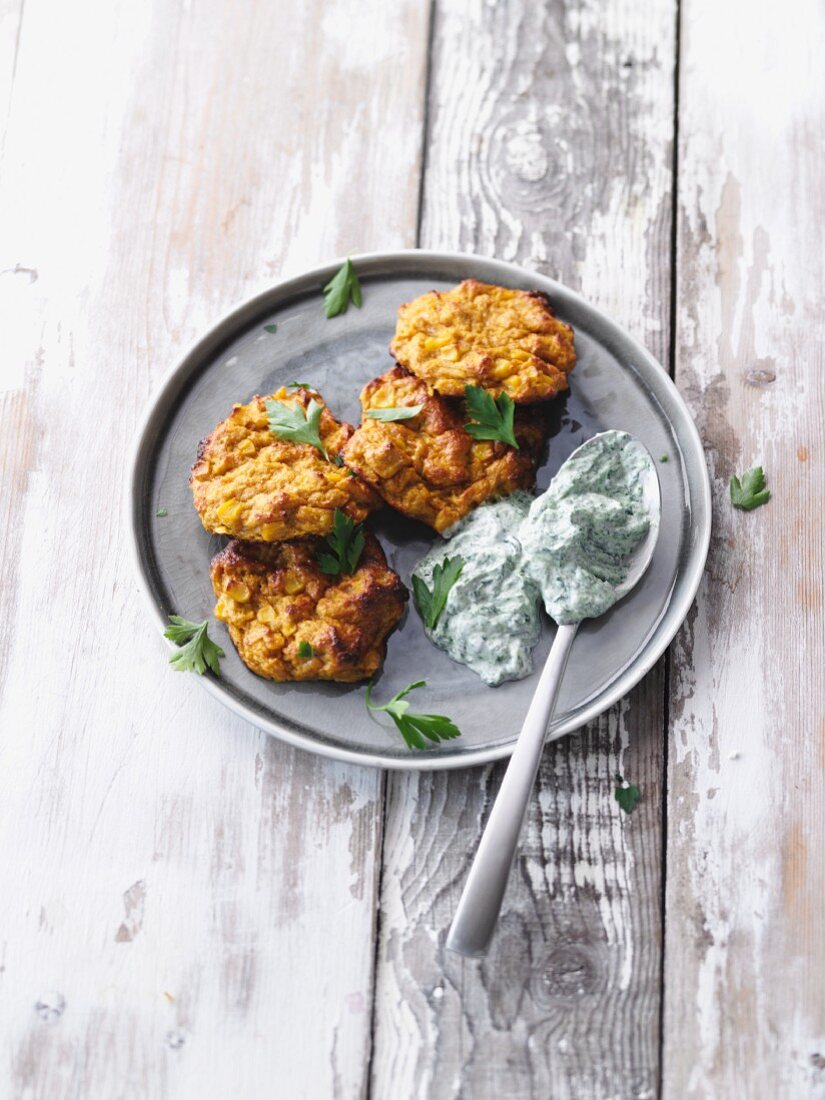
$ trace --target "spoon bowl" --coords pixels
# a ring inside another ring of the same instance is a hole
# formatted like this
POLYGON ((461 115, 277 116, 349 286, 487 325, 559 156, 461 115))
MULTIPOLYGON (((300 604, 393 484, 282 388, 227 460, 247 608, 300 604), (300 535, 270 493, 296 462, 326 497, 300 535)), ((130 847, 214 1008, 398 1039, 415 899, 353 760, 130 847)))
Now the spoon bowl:
MULTIPOLYGON (((520 834, 566 665, 579 623, 574 622, 559 626, 537 686, 474 860, 446 941, 447 948, 471 958, 486 954, 497 920, 520 834)), ((562 468, 607 437, 622 434, 624 447, 635 449, 641 464, 640 476, 642 501, 648 514, 649 526, 641 540, 623 560, 626 576, 614 589, 618 602, 637 585, 651 562, 659 534, 661 514, 661 491, 655 463, 642 442, 627 433, 603 432, 594 436, 574 451, 562 468)))
MULTIPOLYGON (((646 535, 626 559, 627 573, 624 580, 616 588, 618 599, 622 599, 626 595, 638 584, 651 562, 659 536, 661 517, 661 488, 656 465, 649 453, 637 438, 632 437, 631 446, 638 449, 648 461, 647 467, 642 480, 642 499, 648 513, 650 526, 646 535)), ((576 454, 606 433, 600 433, 577 449, 576 454)))

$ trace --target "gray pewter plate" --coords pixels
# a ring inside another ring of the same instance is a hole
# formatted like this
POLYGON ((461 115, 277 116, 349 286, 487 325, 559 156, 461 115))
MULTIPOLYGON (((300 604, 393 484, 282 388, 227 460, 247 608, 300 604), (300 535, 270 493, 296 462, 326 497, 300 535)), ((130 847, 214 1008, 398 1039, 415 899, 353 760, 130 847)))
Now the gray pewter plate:
MULTIPOLYGON (((393 365, 388 350, 399 305, 430 289, 447 289, 465 278, 546 292, 558 315, 574 327, 578 357, 568 394, 551 403, 549 456, 538 475, 538 489, 544 489, 559 466, 580 443, 599 431, 615 427, 637 435, 657 461, 663 500, 661 534, 651 567, 636 589, 597 623, 585 623, 579 633, 549 735, 552 739, 577 729, 624 696, 656 662, 686 617, 703 571, 710 535, 710 486, 702 446, 691 417, 669 376, 644 348, 576 294, 552 280, 510 264, 474 256, 421 250, 352 257, 363 287, 363 306, 327 321, 321 291, 342 261, 278 284, 232 311, 199 341, 162 383, 140 430, 129 481, 128 510, 133 556, 159 630, 173 611, 195 621, 210 617, 210 633, 226 652, 220 680, 207 673, 200 682, 234 711, 284 741, 328 756, 373 766, 434 769, 478 765, 510 754, 556 628, 546 617, 530 678, 490 688, 468 669, 453 662, 427 640, 412 601, 399 629, 390 637, 386 662, 374 690, 375 701, 384 702, 413 679, 427 679, 427 686, 411 696, 413 708, 450 715, 462 731, 462 738, 422 751, 410 751, 386 715, 371 715, 364 706, 365 685, 279 684, 257 677, 241 663, 224 625, 212 619, 214 600, 209 573, 210 559, 228 540, 205 533, 194 510, 187 478, 200 440, 239 403, 296 379, 316 386, 336 416, 355 425, 360 421, 359 391, 366 382, 393 365)), ((385 508, 368 521, 408 588, 412 569, 439 535, 385 508)))

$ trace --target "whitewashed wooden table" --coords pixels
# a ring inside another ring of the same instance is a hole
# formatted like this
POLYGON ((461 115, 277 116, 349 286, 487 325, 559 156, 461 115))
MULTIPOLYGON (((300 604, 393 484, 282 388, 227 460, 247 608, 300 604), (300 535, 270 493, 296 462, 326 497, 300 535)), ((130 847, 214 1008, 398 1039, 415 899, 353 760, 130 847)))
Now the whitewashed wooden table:
POLYGON ((793 1098, 825 1095, 825 652, 822 503, 825 400, 825 10, 817 0, 681 0, 510 0, 274 0, 268 3, 0 0, 0 316, 2 320, 0 719, 0 1096, 4 1098, 536 1098, 793 1098), (127 565, 119 499, 134 428, 155 384, 191 340, 235 301, 335 254, 418 245, 493 254, 558 277, 613 315, 670 367, 701 428, 713 482, 715 530, 707 572, 694 609, 668 656, 626 700, 580 734, 548 748, 494 949, 483 963, 445 955, 443 939, 502 767, 439 775, 383 774, 314 758, 277 743, 230 715, 190 677, 172 674, 127 565), (774 495, 768 508, 735 514, 726 497, 730 474, 762 461, 774 495), (617 771, 642 788, 640 809, 624 818, 612 798, 617 771))

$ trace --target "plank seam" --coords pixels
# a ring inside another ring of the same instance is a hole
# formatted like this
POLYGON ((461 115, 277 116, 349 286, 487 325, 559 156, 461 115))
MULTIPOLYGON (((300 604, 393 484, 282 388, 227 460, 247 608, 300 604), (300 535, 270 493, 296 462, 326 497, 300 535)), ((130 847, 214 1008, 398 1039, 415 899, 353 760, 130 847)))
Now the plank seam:
MULTIPOLYGON (((669 647, 665 652, 664 673, 663 725, 663 766, 661 825, 661 865, 660 910, 661 944, 659 963, 660 968, 659 1025, 658 1044, 659 1048, 657 1094, 662 1099, 664 1086, 665 1026, 665 961, 667 926, 666 922, 669 768, 670 702, 672 671, 671 651, 669 647)), ((668 368, 670 376, 675 382, 677 339, 677 292, 679 175, 681 40, 681 0, 676 0, 675 9, 674 58, 673 141, 671 161, 670 295, 669 311, 670 319, 668 368)))
POLYGON ((382 919, 382 894, 384 874, 384 853, 386 829, 386 815, 389 784, 386 769, 382 773, 380 801, 379 827, 380 831, 373 888, 375 900, 373 934, 375 938, 371 982, 371 994, 369 1040, 369 1048, 365 1076, 365 1100, 371 1100, 372 1094, 373 1067, 377 1026, 377 991, 382 919))
MULTIPOLYGON (((382 903, 384 879, 384 861, 387 809, 390 786, 386 770, 384 770, 381 795, 380 834, 375 887, 376 908, 374 929, 375 941, 373 958, 371 1010, 369 1036, 369 1052, 366 1069, 365 1100, 371 1100, 373 1095, 374 1063, 377 1027, 377 995, 382 923, 382 903)), ((430 128, 430 97, 432 81, 436 0, 431 0, 429 4, 422 118, 420 167, 414 246, 420 249, 424 208, 424 192, 428 161, 428 143, 430 128)))
POLYGON ((430 97, 432 82, 436 13, 436 0, 430 0, 429 8, 424 87, 424 97, 422 117, 421 157, 415 239, 415 247, 420 249, 424 212, 425 183, 429 162, 428 148, 431 120, 430 97))

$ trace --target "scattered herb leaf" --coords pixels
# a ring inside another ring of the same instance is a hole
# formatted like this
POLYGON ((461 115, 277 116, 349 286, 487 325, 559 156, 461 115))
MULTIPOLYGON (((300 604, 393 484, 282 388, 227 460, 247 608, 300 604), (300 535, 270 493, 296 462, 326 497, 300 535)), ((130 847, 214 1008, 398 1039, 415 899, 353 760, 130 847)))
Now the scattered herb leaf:
POLYGON ((299 658, 308 659, 314 656, 314 650, 311 644, 305 641, 299 642, 298 651, 299 658))
POLYGON ((468 433, 477 440, 493 440, 503 442, 519 450, 519 446, 514 434, 514 416, 515 406, 510 396, 503 392, 496 398, 486 390, 473 385, 466 385, 464 391, 470 419, 465 426, 468 433))
POLYGON ((660 458, 660 462, 662 463, 666 463, 670 460, 668 454, 663 454, 660 458))
POLYGON ((414 599, 425 625, 430 629, 435 627, 444 609, 449 592, 461 574, 464 562, 461 557, 450 558, 446 556, 442 562, 435 565, 432 575, 432 590, 420 577, 413 575, 412 580, 414 599))
POLYGON ((322 572, 328 575, 351 574, 355 571, 365 544, 365 539, 361 524, 357 524, 341 510, 335 509, 332 532, 327 536, 325 541, 333 553, 321 552, 317 559, 322 572))
POLYGON ((344 460, 340 454, 334 454, 330 456, 330 460, 335 466, 342 467, 344 464, 344 460))
POLYGON ((156 513, 156 518, 163 518, 167 516, 168 512, 166 508, 159 508, 156 513))
POLYGON ((372 704, 370 699, 372 684, 367 685, 365 704, 371 711, 382 711, 389 714, 410 749, 424 749, 428 746, 425 739, 435 743, 460 737, 460 731, 448 717, 441 715, 410 713, 409 708, 410 704, 404 698, 415 689, 426 686, 426 681, 421 680, 410 684, 398 693, 387 703, 383 705, 372 704))
POLYGON ((733 506, 745 510, 751 510, 768 502, 771 496, 770 491, 766 487, 766 480, 762 466, 756 466, 742 475, 741 479, 737 476, 733 476, 730 481, 730 495, 733 506))
POLYGON ((353 468, 348 468, 347 471, 349 476, 354 478, 358 476, 358 475, 355 470, 351 469, 353 468))
POLYGON ((329 457, 320 435, 320 422, 323 406, 311 398, 306 408, 299 404, 293 405, 283 401, 269 399, 266 403, 270 431, 279 438, 296 442, 303 442, 316 447, 329 462, 329 457))
POLYGON ((366 417, 383 422, 388 422, 401 421, 411 419, 418 415, 424 407, 422 403, 421 405, 394 407, 371 409, 366 412, 366 417))
POLYGON ((219 659, 225 656, 224 650, 210 639, 207 632, 208 620, 199 623, 191 622, 177 615, 169 615, 170 625, 163 635, 181 648, 169 659, 175 671, 193 671, 202 676, 207 667, 220 676, 219 659))
POLYGON ((349 257, 323 290, 325 297, 325 316, 329 319, 347 311, 350 302, 360 309, 362 302, 362 296, 360 284, 351 261, 349 257))
POLYGON ((264 326, 265 331, 271 334, 276 334, 278 327, 278 325, 273 323, 274 324, 268 324, 264 326))
POLYGON ((311 384, 304 382, 296 381, 292 381, 287 383, 285 388, 303 388, 314 392, 318 392, 311 384))
POLYGON ((614 792, 614 796, 620 807, 626 813, 631 814, 638 804, 641 798, 641 793, 638 787, 625 781, 621 775, 616 775, 615 780, 617 785, 614 792))

